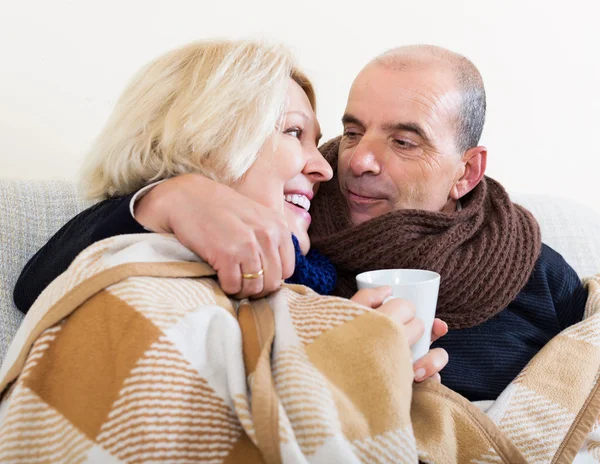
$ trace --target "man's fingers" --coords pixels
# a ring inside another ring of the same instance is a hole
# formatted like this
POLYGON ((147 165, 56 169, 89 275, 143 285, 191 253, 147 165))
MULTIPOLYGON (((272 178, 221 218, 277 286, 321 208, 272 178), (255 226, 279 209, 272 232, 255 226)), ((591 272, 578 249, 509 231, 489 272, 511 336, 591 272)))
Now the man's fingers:
POLYGON ((415 317, 408 322, 404 324, 405 333, 409 346, 412 346, 420 339, 424 332, 424 322, 419 318, 415 317))
POLYGON ((413 366, 415 374, 415 381, 420 382, 435 375, 445 367, 448 361, 448 354, 443 348, 436 348, 431 350, 424 356, 417 361, 413 366))
MULTIPOLYGON (((261 234, 260 233, 258 241, 259 251, 262 261, 262 265, 264 270, 263 279, 263 286, 260 288, 261 296, 271 293, 280 287, 282 278, 281 259, 279 253, 279 239, 277 231, 261 234)), ((258 296, 259 292, 254 292, 251 296, 258 296)))
POLYGON ((397 324, 404 326, 404 330, 409 346, 413 346, 420 338, 424 332, 424 325, 423 321, 415 316, 416 312, 415 306, 409 301, 398 298, 392 298, 377 310, 389 316, 397 324))
POLYGON ((217 272, 222 289, 228 294, 243 297, 254 296, 278 289, 282 279, 293 274, 295 263, 291 233, 282 215, 226 186, 196 174, 188 174, 169 179, 156 186, 135 204, 136 219, 156 232, 173 232, 179 241, 211 265, 217 272), (256 263, 257 258, 261 259, 264 274, 258 279, 242 279, 241 273, 253 274, 259 272, 262 266, 256 263))
POLYGON ((414 304, 406 300, 398 298, 392 298, 381 306, 378 310, 392 318, 397 323, 401 325, 405 325, 415 317, 416 310, 414 304))
POLYGON ((436 318, 433 323, 432 330, 431 338, 431 342, 435 341, 441 337, 447 334, 448 330, 448 326, 445 322, 438 318, 436 318))
MULTIPOLYGON (((259 287, 258 291, 262 290, 262 278, 258 283, 252 282, 248 286, 242 276, 243 273, 251 273, 260 271, 261 266, 261 260, 258 254, 258 246, 254 245, 250 242, 246 242, 246 245, 241 249, 231 242, 228 246, 215 248, 214 253, 216 257, 214 261, 208 261, 211 266, 216 270, 221 288, 227 295, 234 295, 238 298, 244 298, 257 293, 256 288, 259 287)), ((192 247, 189 247, 197 254, 203 256, 192 247)))
POLYGON ((263 290, 265 274, 266 271, 262 262, 260 255, 253 255, 255 256, 248 257, 244 259, 240 266, 242 279, 242 288, 240 292, 236 294, 236 298, 245 298, 259 294, 263 290))
POLYGON ((392 291, 391 287, 387 286, 382 286, 382 287, 363 289, 360 290, 350 299, 355 302, 374 309, 379 308, 387 297, 391 296, 392 291))
POLYGON ((217 271, 218 279, 222 290, 227 294, 236 294, 242 290, 242 280, 240 266, 238 263, 233 263, 233 262, 221 268, 217 271))

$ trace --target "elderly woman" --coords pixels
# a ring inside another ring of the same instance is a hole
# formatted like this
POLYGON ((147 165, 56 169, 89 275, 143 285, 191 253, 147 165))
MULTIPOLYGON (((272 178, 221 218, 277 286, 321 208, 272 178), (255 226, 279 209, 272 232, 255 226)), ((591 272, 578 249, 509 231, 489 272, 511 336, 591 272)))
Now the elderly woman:
MULTIPOLYGON (((410 304, 397 299, 381 304, 390 292, 388 288, 359 292, 352 301, 319 295, 303 286, 286 286, 271 296, 252 302, 226 297, 214 279, 216 272, 168 235, 143 234, 117 237, 101 241, 81 253, 65 273, 55 280, 34 304, 12 346, 1 371, 0 459, 17 460, 29 457, 49 461, 85 460, 102 462, 188 459, 236 462, 240 459, 297 462, 298 457, 320 452, 344 460, 357 451, 352 443, 380 434, 399 433, 411 460, 416 450, 408 416, 413 375, 408 347, 420 337, 423 329, 410 304)), ((224 184, 287 218, 297 255, 295 283, 306 283, 325 293, 336 277, 333 267, 321 256, 310 253, 308 206, 319 183, 330 179, 333 172, 316 147, 320 136, 312 86, 283 48, 250 42, 213 41, 193 44, 166 54, 142 70, 121 97, 87 162, 84 182, 92 199, 127 195, 159 180, 195 172, 224 184)), ((436 374, 445 362, 439 351, 419 362, 428 366, 427 376, 436 374)), ((250 282, 260 278, 265 263, 257 261, 240 273, 250 282)))

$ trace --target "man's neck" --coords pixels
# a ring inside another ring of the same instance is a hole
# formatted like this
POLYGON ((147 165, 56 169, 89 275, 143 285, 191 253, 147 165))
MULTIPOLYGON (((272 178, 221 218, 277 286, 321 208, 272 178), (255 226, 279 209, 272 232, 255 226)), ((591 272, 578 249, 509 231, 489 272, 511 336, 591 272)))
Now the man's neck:
POLYGON ((462 208, 459 200, 456 200, 450 199, 441 211, 441 212, 449 214, 458 211, 460 211, 462 208))

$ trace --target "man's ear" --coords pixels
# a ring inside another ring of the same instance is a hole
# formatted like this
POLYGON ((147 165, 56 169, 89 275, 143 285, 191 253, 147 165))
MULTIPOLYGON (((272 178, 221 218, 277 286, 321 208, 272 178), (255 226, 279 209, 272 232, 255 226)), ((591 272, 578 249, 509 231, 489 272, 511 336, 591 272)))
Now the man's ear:
POLYGON ((463 170, 461 177, 456 181, 450 192, 450 197, 455 201, 461 198, 472 190, 477 186, 484 176, 487 163, 487 149, 483 146, 479 146, 468 149, 462 156, 463 170))

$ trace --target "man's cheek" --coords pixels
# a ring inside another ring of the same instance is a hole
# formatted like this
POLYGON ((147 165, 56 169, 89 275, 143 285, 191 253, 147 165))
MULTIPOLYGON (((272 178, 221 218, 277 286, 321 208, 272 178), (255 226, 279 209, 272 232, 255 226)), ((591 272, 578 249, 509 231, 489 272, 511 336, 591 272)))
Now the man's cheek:
POLYGON ((353 149, 344 149, 343 150, 341 146, 340 147, 338 158, 338 172, 342 173, 346 171, 349 165, 349 163, 353 153, 353 149))

